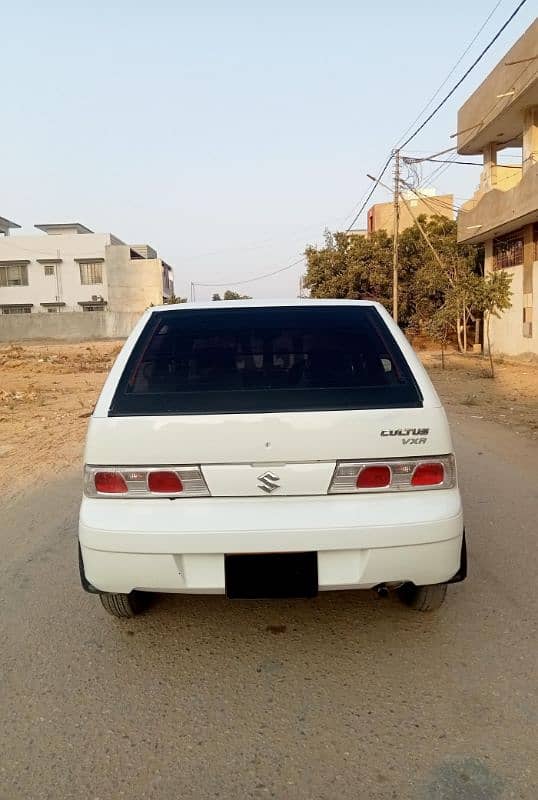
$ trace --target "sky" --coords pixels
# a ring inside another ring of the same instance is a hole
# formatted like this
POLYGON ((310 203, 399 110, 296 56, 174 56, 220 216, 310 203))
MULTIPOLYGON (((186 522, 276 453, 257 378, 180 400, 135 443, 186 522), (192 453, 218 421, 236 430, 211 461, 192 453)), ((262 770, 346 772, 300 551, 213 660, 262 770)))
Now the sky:
MULTIPOLYGON (((442 5, 418 0, 378 2, 297 0, 243 3, 119 0, 30 3, 25 0, 2 7, 0 214, 23 225, 22 233, 31 233, 34 223, 79 221, 98 232, 112 232, 128 243, 149 242, 174 269, 176 294, 189 295, 191 283, 213 285, 195 287, 196 300, 229 288, 257 297, 296 297, 302 264, 267 279, 239 283, 296 262, 308 244, 322 243, 325 229, 338 230, 348 226, 371 184, 365 173, 377 173, 393 147, 448 74, 494 8, 490 20, 437 99, 441 99, 515 9, 517 0, 456 0, 442 5)), ((404 152, 416 157, 453 147, 458 108, 534 19, 536 8, 529 0, 463 85, 404 152)), ((430 183, 427 176, 434 164, 423 171, 423 182, 441 193, 453 192, 458 204, 474 192, 481 171, 475 166, 451 166, 430 183)), ((389 201, 389 193, 380 187, 371 202, 389 201)), ((355 225, 365 228, 365 213, 355 225)))

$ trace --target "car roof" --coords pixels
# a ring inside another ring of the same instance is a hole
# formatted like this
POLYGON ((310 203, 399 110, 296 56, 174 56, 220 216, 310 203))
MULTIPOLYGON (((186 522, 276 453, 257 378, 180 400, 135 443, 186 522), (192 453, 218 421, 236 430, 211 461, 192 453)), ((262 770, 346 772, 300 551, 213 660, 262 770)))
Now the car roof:
POLYGON ((200 302, 190 302, 178 304, 156 306, 149 309, 150 312, 184 311, 200 309, 210 309, 214 310, 234 308, 268 308, 291 307, 336 306, 350 306, 379 307, 380 303, 369 300, 329 299, 296 299, 276 299, 272 300, 264 299, 234 300, 200 302))

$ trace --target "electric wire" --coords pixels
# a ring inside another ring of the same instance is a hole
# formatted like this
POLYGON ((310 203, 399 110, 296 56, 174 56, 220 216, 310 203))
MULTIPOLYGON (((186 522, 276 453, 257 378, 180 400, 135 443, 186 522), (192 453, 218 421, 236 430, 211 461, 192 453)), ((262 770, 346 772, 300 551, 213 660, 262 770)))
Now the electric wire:
MULTIPOLYGON (((519 4, 482 51, 447 94, 426 118, 399 147, 400 150, 406 147, 433 118, 455 92, 490 49, 527 1, 528 0, 520 0, 519 4)), ((204 284, 198 283, 192 285, 198 286, 215 287, 227 285, 234 286, 243 285, 270 277, 290 269, 305 260, 305 255, 290 264, 271 272, 238 281, 230 281, 220 284, 204 284)), ((372 197, 394 156, 394 151, 391 152, 372 187, 361 204, 350 225, 346 229, 346 233, 351 230, 372 197)), ((499 4, 498 2, 480 30, 455 66, 451 74, 455 70, 487 23, 499 4)), ((443 164, 442 168, 448 169, 449 164, 443 164)), ((433 102, 429 101, 427 107, 433 102)))
POLYGON ((420 119, 425 112, 431 105, 442 89, 454 73, 480 35, 495 12, 504 0, 498 0, 498 1, 490 12, 481 26, 469 44, 454 65, 448 74, 440 85, 414 120, 410 124, 401 136, 399 142, 403 139, 420 119))
POLYGON ((400 149, 405 148, 423 129, 446 103, 490 49, 528 0, 520 0, 518 5, 501 27, 460 78, 426 118, 400 146, 400 149))

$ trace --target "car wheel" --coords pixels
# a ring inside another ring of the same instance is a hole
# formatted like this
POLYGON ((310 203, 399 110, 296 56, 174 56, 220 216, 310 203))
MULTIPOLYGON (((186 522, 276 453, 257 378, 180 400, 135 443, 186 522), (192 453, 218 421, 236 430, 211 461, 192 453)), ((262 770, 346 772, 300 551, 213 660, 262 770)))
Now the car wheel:
POLYGON ((411 583, 406 583, 397 590, 397 594, 402 602, 409 607, 419 611, 426 612, 437 610, 443 603, 445 599, 447 591, 447 583, 420 586, 416 586, 411 583))
POLYGON ((134 591, 128 594, 99 592, 99 594, 102 605, 108 613, 118 618, 132 618, 143 612, 147 608, 148 600, 144 593, 134 591))

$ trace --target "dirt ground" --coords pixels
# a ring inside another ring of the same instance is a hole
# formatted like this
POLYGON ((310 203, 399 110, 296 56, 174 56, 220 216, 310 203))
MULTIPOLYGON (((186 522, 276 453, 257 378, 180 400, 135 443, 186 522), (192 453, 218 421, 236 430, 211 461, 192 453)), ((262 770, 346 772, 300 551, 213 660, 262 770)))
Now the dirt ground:
POLYGON ((538 440, 538 363, 533 361, 517 361, 498 357, 494 362, 495 378, 490 377, 489 360, 479 355, 469 354, 464 356, 456 352, 450 352, 445 357, 445 366, 443 370, 440 354, 429 351, 419 354, 432 379, 449 415, 461 416, 498 422, 524 438, 538 440))
POLYGON ((123 343, 115 341, 79 343, 13 344, 0 346, 0 490, 4 496, 16 493, 18 489, 46 480, 81 458, 83 444, 87 422, 105 378, 123 343))
MULTIPOLYGON (((13 344, 0 346, 0 490, 4 497, 17 493, 21 488, 36 485, 81 459, 82 449, 87 421, 107 373, 123 343, 117 341, 73 343, 13 344)), ((421 356, 450 414, 498 422, 528 439, 538 439, 538 364, 502 360, 497 362, 495 380, 487 377, 488 363, 481 356, 449 354, 443 371, 439 354, 421 351, 421 356)))

